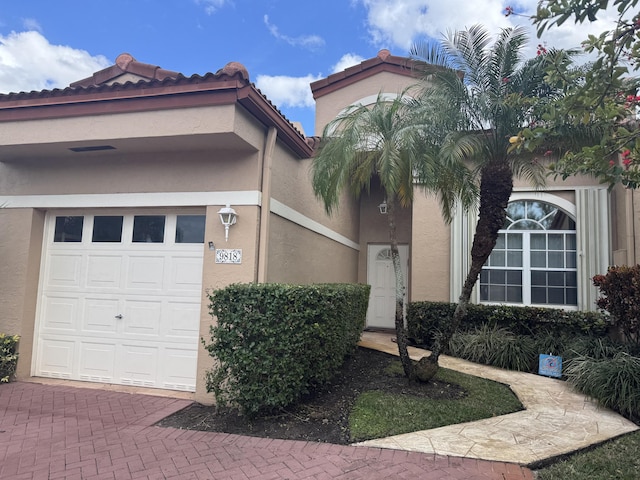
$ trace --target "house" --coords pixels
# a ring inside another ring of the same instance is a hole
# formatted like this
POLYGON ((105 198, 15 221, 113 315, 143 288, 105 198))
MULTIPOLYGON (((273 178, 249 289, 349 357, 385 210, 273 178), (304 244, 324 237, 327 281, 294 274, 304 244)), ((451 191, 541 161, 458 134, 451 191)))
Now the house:
MULTIPOLYGON (((340 210, 329 218, 311 190, 309 168, 317 138, 304 136, 251 82, 245 67, 233 62, 215 73, 187 76, 137 61, 130 54, 121 54, 113 65, 64 89, 0 95, 0 283, 0 331, 21 335, 18 377, 38 376, 195 392, 196 401, 210 402, 203 380, 211 361, 198 340, 210 331, 207 291, 237 282, 369 282, 373 290, 368 319, 369 328, 393 328, 394 279, 389 257, 386 217, 378 209, 384 198, 379 188, 357 200, 345 195, 340 210), (219 212, 235 211, 235 223, 225 216, 226 232, 219 212)), ((542 193, 518 183, 509 208, 511 223, 481 279, 476 301, 548 305, 592 309, 595 292, 588 279, 612 263, 636 263, 635 220, 638 208, 632 191, 608 191, 591 179, 575 178, 553 183, 542 193)), ((408 285, 407 300, 456 300, 467 266, 474 214, 459 212, 450 226, 443 222, 435 199, 418 193, 412 208, 400 212, 398 235, 408 285)), ((316 133, 348 105, 373 102, 378 94, 395 95, 414 82, 409 60, 382 49, 376 57, 310 85, 316 101, 316 133)))

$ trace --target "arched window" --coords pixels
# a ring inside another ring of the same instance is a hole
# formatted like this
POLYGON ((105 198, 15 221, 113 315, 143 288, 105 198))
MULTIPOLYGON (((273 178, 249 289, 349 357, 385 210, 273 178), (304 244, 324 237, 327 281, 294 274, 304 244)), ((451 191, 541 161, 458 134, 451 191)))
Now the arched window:
POLYGON ((553 205, 542 201, 526 200, 509 202, 507 209, 507 217, 504 227, 500 232, 496 245, 480 275, 480 301, 528 305, 551 306, 577 306, 576 222, 568 213, 553 205))

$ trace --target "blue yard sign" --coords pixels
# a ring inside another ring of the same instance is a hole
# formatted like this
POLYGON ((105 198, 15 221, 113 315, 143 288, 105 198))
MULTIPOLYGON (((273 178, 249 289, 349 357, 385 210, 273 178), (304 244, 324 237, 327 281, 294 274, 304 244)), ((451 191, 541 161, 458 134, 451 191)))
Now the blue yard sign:
POLYGON ((562 374, 562 357, 558 356, 549 355, 543 354, 539 354, 539 374, 545 376, 560 378, 562 374))

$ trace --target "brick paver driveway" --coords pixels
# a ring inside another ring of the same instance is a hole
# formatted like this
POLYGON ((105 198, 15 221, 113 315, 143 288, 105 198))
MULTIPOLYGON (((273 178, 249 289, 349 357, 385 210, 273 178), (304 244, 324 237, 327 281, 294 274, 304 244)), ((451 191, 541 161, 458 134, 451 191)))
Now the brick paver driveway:
POLYGON ((233 479, 351 479, 384 480, 416 478, 423 480, 494 479, 507 480, 533 479, 531 472, 517 465, 372 448, 265 439, 218 433, 200 432, 154 427, 158 420, 188 405, 190 401, 167 398, 90 389, 17 382, 0 385, 0 478, 5 479, 233 479))

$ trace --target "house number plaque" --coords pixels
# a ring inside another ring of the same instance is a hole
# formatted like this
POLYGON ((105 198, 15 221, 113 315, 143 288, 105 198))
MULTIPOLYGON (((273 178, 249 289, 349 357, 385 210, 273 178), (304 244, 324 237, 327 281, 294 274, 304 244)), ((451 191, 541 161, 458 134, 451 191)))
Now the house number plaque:
POLYGON ((226 264, 242 264, 242 249, 217 249, 215 253, 215 263, 226 264))

